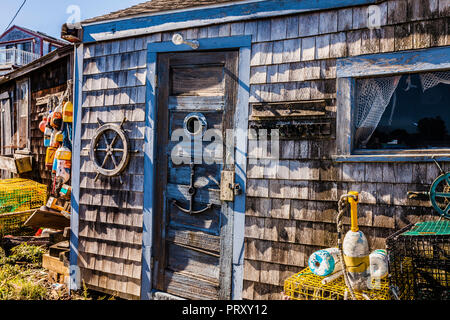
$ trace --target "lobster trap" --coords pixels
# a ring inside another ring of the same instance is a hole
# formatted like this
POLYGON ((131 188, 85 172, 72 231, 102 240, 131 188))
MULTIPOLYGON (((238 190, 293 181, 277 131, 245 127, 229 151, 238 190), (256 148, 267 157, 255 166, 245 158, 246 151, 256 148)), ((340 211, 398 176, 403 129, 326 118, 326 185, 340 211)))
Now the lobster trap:
POLYGON ((47 186, 31 180, 18 178, 12 179, 0 180, 0 215, 7 213, 21 212, 41 207, 41 206, 45 205, 47 198, 47 186))
MULTIPOLYGON (((322 283, 323 277, 313 274, 308 267, 300 272, 286 279, 284 283, 284 294, 291 300, 344 300, 344 299, 348 290, 342 275, 335 280, 325 284, 322 283)), ((375 280, 371 280, 373 289, 360 292, 354 291, 357 300, 364 300, 368 299, 373 300, 390 300, 391 298, 389 288, 389 284, 387 279, 375 280)))
POLYGON ((29 218, 35 209, 45 205, 47 196, 47 186, 28 179, 15 178, 13 179, 0 180, 0 236, 9 235, 27 235, 33 232, 31 229, 23 226, 24 222, 29 218))
POLYGON ((5 235, 32 235, 36 232, 32 228, 24 226, 24 222, 32 215, 33 211, 27 211, 23 212, 9 213, 4 214, 0 214, 0 237, 3 237, 5 235))
POLYGON ((389 260, 389 266, 391 277, 391 284, 399 300, 450 300, 450 262, 449 258, 450 252, 450 222, 447 220, 415 223, 403 228, 386 239, 386 244, 389 260))

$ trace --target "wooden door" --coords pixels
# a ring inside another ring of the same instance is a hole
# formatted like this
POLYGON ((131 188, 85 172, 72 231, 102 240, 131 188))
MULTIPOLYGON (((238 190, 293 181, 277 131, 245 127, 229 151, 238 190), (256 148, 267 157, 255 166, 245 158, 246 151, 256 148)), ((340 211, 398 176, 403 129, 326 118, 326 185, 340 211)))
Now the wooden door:
POLYGON ((217 134, 225 141, 233 128, 237 85, 237 66, 238 52, 199 52, 162 54, 158 56, 157 115, 157 155, 156 170, 154 250, 153 255, 154 266, 153 287, 158 290, 189 299, 231 299, 233 202, 220 201, 221 174, 223 170, 234 171, 233 161, 226 161, 234 151, 234 147, 229 149, 223 146, 222 150, 211 148, 217 134))

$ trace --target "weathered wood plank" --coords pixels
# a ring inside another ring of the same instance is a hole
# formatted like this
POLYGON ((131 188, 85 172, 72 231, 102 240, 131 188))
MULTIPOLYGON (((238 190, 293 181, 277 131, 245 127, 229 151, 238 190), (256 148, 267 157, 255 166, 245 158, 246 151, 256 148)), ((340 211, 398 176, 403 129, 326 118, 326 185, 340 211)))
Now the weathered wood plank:
POLYGON ((270 40, 274 41, 275 40, 282 40, 286 38, 287 32, 287 23, 286 18, 282 17, 283 18, 277 18, 271 19, 271 21, 270 40))
POLYGON ((220 111, 224 109, 224 104, 225 104, 223 96, 209 96, 205 97, 201 96, 169 96, 169 110, 186 111, 202 110, 215 111, 220 111))
POLYGON ((379 75, 384 74, 395 72, 404 72, 433 70, 450 67, 447 57, 448 53, 446 48, 437 47, 424 50, 396 53, 388 53, 381 55, 371 55, 342 59, 338 61, 338 77, 355 76, 359 76, 365 74, 379 75))
POLYGON ((325 35, 316 37, 316 49, 315 58, 318 59, 325 59, 329 58, 330 50, 330 35, 325 35))
POLYGON ((252 66, 263 65, 267 65, 272 63, 273 42, 266 42, 262 43, 257 43, 252 45, 252 55, 250 65, 252 66))
POLYGON ((97 174, 94 172, 85 173, 87 172, 82 172, 80 178, 80 187, 82 188, 96 190, 113 190, 124 191, 139 192, 143 192, 143 175, 121 175, 122 183, 118 177, 112 178, 107 178, 99 179, 95 180, 97 174))
POLYGON ((174 206, 170 204, 169 212, 168 223, 171 227, 176 228, 187 228, 191 230, 201 231, 207 233, 215 235, 219 235, 220 225, 220 213, 218 209, 214 207, 202 214, 202 219, 198 219, 198 217, 190 215, 180 211, 174 206))
POLYGON ((285 40, 283 44, 283 52, 281 61, 284 63, 291 62, 296 62, 300 61, 301 45, 301 40, 299 39, 288 39, 290 40, 285 40))
POLYGON ((309 14, 301 15, 299 18, 299 36, 302 37, 308 36, 315 35, 319 33, 319 14, 317 13, 311 13, 313 14, 309 14))
POLYGON ((116 208, 108 208, 93 206, 82 206, 79 213, 80 219, 85 221, 92 222, 106 223, 111 224, 123 226, 131 226, 139 228, 142 227, 142 214, 139 210, 135 210, 116 208))
POLYGON ((198 300, 214 300, 218 299, 218 284, 213 283, 205 281, 200 281, 188 273, 174 272, 167 270, 166 274, 164 287, 166 292, 179 296, 185 297, 189 299, 198 300))
POLYGON ((338 15, 337 11, 333 10, 322 12, 319 15, 319 33, 322 34, 328 33, 332 33, 337 31, 338 15))
POLYGON ((220 252, 220 237, 206 233, 199 232, 195 232, 190 230, 182 229, 169 228, 167 236, 167 240, 176 244, 207 250, 215 252, 220 252))
MULTIPOLYGON (((194 197, 194 200, 196 203, 220 205, 222 204, 220 200, 219 191, 218 189, 199 189, 194 197)), ((189 186, 183 185, 175 185, 168 183, 167 186, 167 197, 174 200, 185 201, 189 198, 189 191, 188 193, 189 186)))
POLYGON ((173 76, 171 81, 172 93, 174 95, 218 96, 223 95, 224 85, 224 78, 223 67, 220 66, 216 67, 212 67, 206 66, 202 67, 198 67, 186 68, 175 68, 173 72, 173 76))
POLYGON ((202 252, 198 251, 193 248, 185 247, 177 244, 169 243, 168 246, 168 261, 167 268, 174 272, 181 272, 190 274, 200 282, 206 281, 212 283, 219 284, 219 259, 218 255, 208 254, 203 251, 202 252))
POLYGON ((339 31, 343 31, 350 30, 352 27, 352 23, 353 19, 352 14, 353 16, 353 11, 352 13, 353 8, 346 8, 338 11, 338 25, 337 30, 339 31))
POLYGON ((301 51, 301 61, 314 60, 315 57, 316 43, 315 44, 316 37, 309 37, 307 38, 302 38, 301 51))
POLYGON ((141 255, 140 257, 141 247, 138 245, 133 245, 120 243, 116 243, 103 240, 97 239, 82 238, 79 244, 79 251, 85 252, 96 256, 100 252, 107 256, 124 260, 129 260, 134 261, 140 263, 141 261, 141 255), (135 251, 139 254, 131 253, 131 251, 135 252, 135 251), (105 249, 98 249, 103 248, 105 249))
POLYGON ((97 222, 91 222, 80 220, 80 229, 79 236, 87 238, 105 240, 113 242, 119 242, 137 245, 142 243, 142 228, 138 228, 127 226, 121 226, 105 224, 101 224, 97 222))

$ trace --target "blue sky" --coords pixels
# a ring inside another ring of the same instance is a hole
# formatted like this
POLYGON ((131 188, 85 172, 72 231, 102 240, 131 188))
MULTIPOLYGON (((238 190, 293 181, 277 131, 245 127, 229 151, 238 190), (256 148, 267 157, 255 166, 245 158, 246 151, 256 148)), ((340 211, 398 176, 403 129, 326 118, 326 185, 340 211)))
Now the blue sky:
MULTIPOLYGON (((68 8, 74 8, 70 6, 78 6, 81 18, 81 20, 105 14, 114 11, 126 8, 139 3, 145 2, 145 0, 28 0, 14 21, 12 25, 19 25, 37 31, 43 32, 55 37, 59 38, 62 24, 72 17, 76 16, 77 10, 71 11, 71 13, 67 13, 68 8)), ((25 0, 1 0, 0 9, 0 35, 4 32, 9 23, 23 2, 25 0)))

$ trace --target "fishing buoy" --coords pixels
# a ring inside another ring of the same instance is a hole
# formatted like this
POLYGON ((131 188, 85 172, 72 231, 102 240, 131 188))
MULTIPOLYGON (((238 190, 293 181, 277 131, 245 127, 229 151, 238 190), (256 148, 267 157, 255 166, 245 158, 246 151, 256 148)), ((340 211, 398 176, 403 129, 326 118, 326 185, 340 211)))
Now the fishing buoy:
POLYGON ((50 119, 50 123, 51 127, 52 127, 58 131, 61 130, 63 121, 62 110, 62 108, 60 104, 54 111, 50 119))
POLYGON ((62 183, 66 183, 70 180, 71 168, 71 150, 65 147, 60 147, 56 152, 55 158, 57 162, 56 169, 56 176, 62 178, 62 183))
POLYGON ((72 123, 73 121, 73 104, 69 101, 65 103, 63 109, 63 122, 67 122, 72 123))
POLYGON ((56 175, 57 169, 58 161, 55 156, 53 161, 52 168, 52 175, 56 175))
POLYGON ((370 265, 370 273, 371 277, 377 279, 381 279, 387 276, 388 274, 388 258, 386 250, 382 249, 378 249, 374 251, 369 255, 370 265))
POLYGON ((55 155, 57 149, 54 147, 48 147, 46 151, 45 165, 48 170, 51 170, 53 166, 55 155))
POLYGON ((71 161, 71 157, 72 155, 71 150, 66 147, 59 147, 56 153, 56 157, 58 160, 62 160, 71 161))
POLYGON ((53 137, 52 144, 54 144, 55 147, 58 147, 63 143, 64 137, 63 133, 60 131, 59 131, 55 133, 53 137))
POLYGON ((43 117, 43 120, 40 122, 39 127, 40 131, 43 133, 45 133, 45 131, 47 124, 47 117, 43 117))
POLYGON ((53 130, 48 126, 45 127, 44 136, 44 146, 46 147, 50 147, 51 145, 51 136, 53 132, 53 130))
POLYGON ((56 164, 56 168, 55 173, 57 178, 61 178, 61 184, 67 183, 70 179, 70 162, 69 162, 65 160, 56 160, 55 158, 56 164))
POLYGON ((370 269, 369 248, 367 239, 364 234, 359 229, 357 221, 357 212, 358 192, 349 192, 349 194, 356 196, 356 200, 351 197, 348 198, 351 208, 351 230, 348 231, 343 240, 343 255, 350 284, 355 291, 362 291, 368 289, 370 285, 370 269))
POLYGON ((308 264, 311 271, 313 273, 316 275, 325 277, 334 273, 341 270, 342 266, 339 260, 338 256, 339 252, 338 248, 329 248, 314 252, 310 257, 308 261, 308 264))
POLYGON ((58 148, 60 146, 60 142, 58 140, 58 132, 55 130, 53 130, 53 131, 50 138, 50 146, 58 148))

